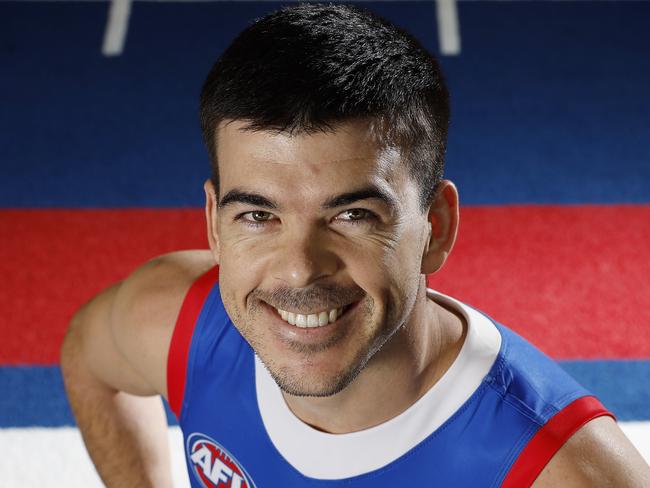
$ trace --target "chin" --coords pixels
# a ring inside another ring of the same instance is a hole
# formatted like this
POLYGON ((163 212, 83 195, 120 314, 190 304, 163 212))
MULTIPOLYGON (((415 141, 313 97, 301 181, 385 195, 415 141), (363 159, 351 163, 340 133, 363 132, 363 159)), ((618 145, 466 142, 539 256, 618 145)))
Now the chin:
POLYGON ((276 383, 283 392, 291 396, 306 397, 328 397, 337 394, 344 390, 347 386, 353 382, 365 365, 366 361, 361 362, 357 361, 352 365, 338 372, 326 372, 306 371, 307 367, 303 366, 295 367, 271 367, 261 358, 276 383))

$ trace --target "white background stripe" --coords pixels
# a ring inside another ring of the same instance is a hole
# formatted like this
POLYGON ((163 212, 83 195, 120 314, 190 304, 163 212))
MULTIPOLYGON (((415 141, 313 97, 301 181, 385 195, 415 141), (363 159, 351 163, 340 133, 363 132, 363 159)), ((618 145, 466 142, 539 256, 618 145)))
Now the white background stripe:
MULTIPOLYGON (((2 486, 26 488, 49 486, 72 488, 99 488, 103 487, 84 448, 80 434, 76 428, 66 427, 64 428, 38 428, 0 429, 0 482, 2 486)), ((179 427, 171 427, 169 431, 173 474, 176 488, 189 488, 189 483, 183 457, 183 442, 179 427)), ((650 422, 618 422, 622 429, 643 455, 650 464, 650 422)))
MULTIPOLYGON (((4 487, 27 488, 47 486, 73 488, 100 488, 104 486, 100 480, 85 449, 79 430, 70 426, 61 428, 26 428, 0 429, 0 486, 4 487)), ((183 455, 183 444, 182 435, 178 427, 170 427, 169 434, 174 484, 175 488, 190 488, 183 455)))
POLYGON ((436 13, 438 30, 439 48, 442 55, 456 55, 460 54, 461 49, 460 30, 456 0, 436 0, 436 13))
POLYGON ((131 0, 112 0, 109 8, 102 49, 102 53, 106 56, 117 56, 121 54, 124 48, 131 8, 131 0))

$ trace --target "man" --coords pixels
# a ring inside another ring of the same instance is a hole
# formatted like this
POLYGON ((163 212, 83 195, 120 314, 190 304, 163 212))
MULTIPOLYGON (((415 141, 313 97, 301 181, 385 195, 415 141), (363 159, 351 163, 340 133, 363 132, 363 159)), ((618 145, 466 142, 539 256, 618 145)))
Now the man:
POLYGON ((185 436, 185 455, 193 486, 219 487, 422 486, 650 486, 649 469, 604 407, 542 354, 513 333, 463 303, 426 288, 425 277, 441 268, 454 245, 459 221, 458 195, 454 184, 441 178, 449 114, 448 93, 436 62, 413 38, 386 22, 354 7, 299 5, 271 14, 247 28, 222 55, 206 79, 201 98, 201 121, 214 175, 205 185, 207 230, 211 251, 180 252, 154 259, 83 307, 74 317, 62 349, 62 367, 70 401, 90 454, 108 487, 170 486, 170 475, 164 414, 157 394, 166 397, 178 417, 185 436))

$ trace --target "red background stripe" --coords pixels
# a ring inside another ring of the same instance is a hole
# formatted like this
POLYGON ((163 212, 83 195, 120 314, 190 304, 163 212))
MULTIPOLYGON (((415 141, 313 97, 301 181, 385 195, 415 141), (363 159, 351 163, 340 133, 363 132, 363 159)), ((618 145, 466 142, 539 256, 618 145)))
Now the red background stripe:
MULTIPOLYGON (((524 335, 556 358, 650 358, 650 338, 646 328, 650 320, 650 298, 647 292, 650 273, 650 206, 546 206, 466 207, 462 209, 459 240, 445 268, 430 279, 431 286, 473 305, 524 335)), ((158 254, 178 249, 207 247, 202 211, 170 209, 146 210, 0 210, 0 277, 0 333, 3 339, 0 348, 0 364, 53 364, 58 362, 58 350, 67 321, 78 306, 104 287, 124 277, 140 263, 158 254)))
POLYGON ((156 255, 174 250, 208 246, 200 210, 184 210, 6 210, 0 212, 0 227, 2 234, 0 241, 0 274, 3 278, 0 287, 0 335, 3 339, 0 346, 0 364, 58 364, 59 349, 67 322, 78 307, 106 286, 125 277, 139 264, 156 255))

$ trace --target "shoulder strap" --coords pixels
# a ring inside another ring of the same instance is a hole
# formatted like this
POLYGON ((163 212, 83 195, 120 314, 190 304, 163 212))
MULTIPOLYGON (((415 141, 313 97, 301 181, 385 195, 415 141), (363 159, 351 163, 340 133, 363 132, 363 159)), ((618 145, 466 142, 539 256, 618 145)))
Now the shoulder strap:
POLYGON ((218 267, 215 266, 201 276, 192 284, 185 297, 176 322, 169 349, 167 364, 167 387, 168 401, 172 411, 180 419, 181 408, 184 397, 189 351, 196 323, 205 301, 214 285, 218 280, 218 267))
POLYGON ((510 469, 500 488, 518 488, 531 486, 543 469, 553 456, 571 436, 589 421, 601 416, 610 416, 615 419, 614 415, 605 408, 598 399, 593 396, 585 396, 575 400, 555 414, 546 424, 542 426, 523 449, 510 469))

